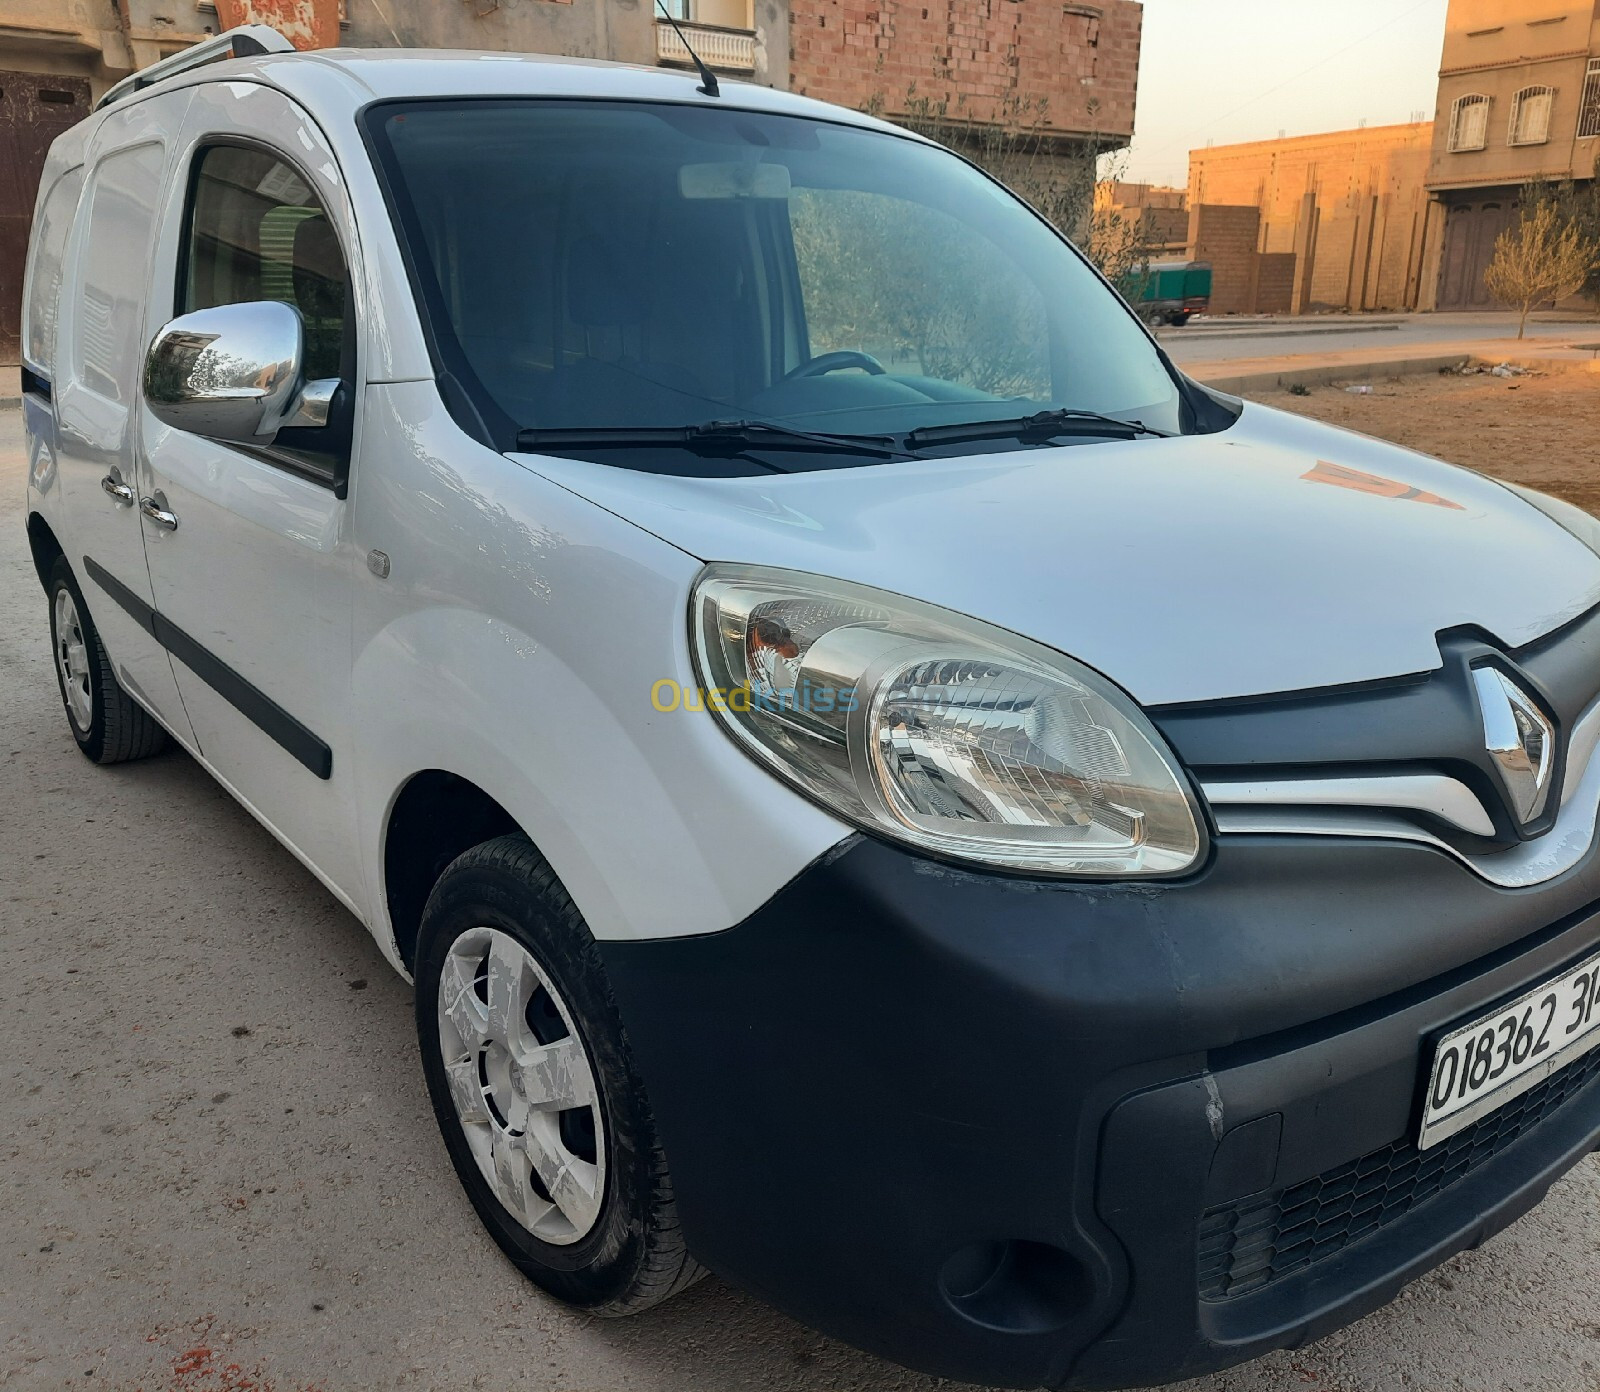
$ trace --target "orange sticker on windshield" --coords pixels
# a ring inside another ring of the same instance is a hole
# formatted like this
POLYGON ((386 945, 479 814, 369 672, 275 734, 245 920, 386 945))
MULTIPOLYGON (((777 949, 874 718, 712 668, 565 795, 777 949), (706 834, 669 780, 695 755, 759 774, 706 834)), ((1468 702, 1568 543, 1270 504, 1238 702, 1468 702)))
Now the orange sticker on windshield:
POLYGON ((1390 499, 1418 502, 1453 510, 1464 510, 1460 505, 1437 494, 1394 480, 1352 469, 1325 461, 1319 461, 1316 465, 1301 477, 1307 481, 1335 486, 1390 499))

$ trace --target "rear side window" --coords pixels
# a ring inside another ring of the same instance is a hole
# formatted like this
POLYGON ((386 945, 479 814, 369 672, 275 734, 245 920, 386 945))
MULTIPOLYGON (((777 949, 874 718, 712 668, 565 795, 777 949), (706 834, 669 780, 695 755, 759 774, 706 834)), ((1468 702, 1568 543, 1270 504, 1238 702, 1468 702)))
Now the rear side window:
POLYGON ((81 288, 73 368, 85 387, 106 399, 126 405, 134 400, 143 345, 143 312, 152 256, 154 218, 152 196, 160 188, 165 152, 159 144, 146 144, 113 153, 96 165, 88 198, 88 235, 81 262, 81 288))
POLYGON ((266 151, 240 146, 214 146, 201 152, 195 172, 185 236, 185 258, 179 284, 178 313, 229 304, 269 300, 286 302, 300 311, 305 327, 305 374, 308 379, 340 377, 348 317, 347 272, 339 241, 326 211, 301 173, 266 151))
POLYGON ((33 235, 25 315, 24 359, 47 375, 53 373, 59 296, 65 247, 83 186, 84 174, 80 167, 68 171, 57 180, 44 199, 33 235))

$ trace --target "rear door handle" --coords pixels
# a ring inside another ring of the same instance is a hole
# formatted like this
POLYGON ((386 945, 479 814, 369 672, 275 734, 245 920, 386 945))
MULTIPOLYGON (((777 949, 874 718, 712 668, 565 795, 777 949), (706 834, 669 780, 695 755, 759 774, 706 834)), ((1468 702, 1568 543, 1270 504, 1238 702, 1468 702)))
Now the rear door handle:
POLYGON ((170 531, 175 530, 179 524, 177 516, 168 509, 164 495, 159 493, 141 500, 140 509, 143 516, 163 529, 170 531))
POLYGON ((134 488, 123 482, 117 470, 113 469, 101 482, 102 490, 120 506, 132 506, 137 498, 134 488))

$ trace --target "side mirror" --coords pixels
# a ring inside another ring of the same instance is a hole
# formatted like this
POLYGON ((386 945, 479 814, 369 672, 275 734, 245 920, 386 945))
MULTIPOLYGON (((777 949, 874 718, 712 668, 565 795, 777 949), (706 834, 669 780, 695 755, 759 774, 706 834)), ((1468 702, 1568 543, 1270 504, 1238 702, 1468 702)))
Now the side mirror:
POLYGON ((329 403, 338 382, 303 382, 303 326, 298 310, 278 300, 224 305, 192 312, 171 320, 156 334, 145 357, 143 395, 153 415, 175 429, 222 441, 267 446, 285 426, 320 426, 327 423, 329 403))

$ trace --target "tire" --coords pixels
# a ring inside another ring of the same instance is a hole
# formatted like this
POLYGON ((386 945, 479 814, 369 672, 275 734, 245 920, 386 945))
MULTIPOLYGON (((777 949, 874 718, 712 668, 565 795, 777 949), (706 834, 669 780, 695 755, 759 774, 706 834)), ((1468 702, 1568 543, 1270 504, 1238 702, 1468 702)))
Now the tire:
POLYGON ((1185 326, 1191 316, 1187 313, 1177 312, 1169 315, 1167 319, 1168 324, 1174 327, 1180 328, 1185 326))
POLYGON ((107 765, 143 758, 159 752, 167 743, 166 731, 118 684, 111 661, 100 640, 67 558, 58 556, 50 570, 47 588, 50 615, 52 650, 59 689, 71 732, 80 751, 95 764, 107 765))
POLYGON ((645 1094, 631 1063, 624 1031, 588 927, 550 868, 525 837, 510 834, 479 845, 449 864, 424 907, 416 960, 416 1022, 428 1091, 450 1158, 480 1218, 507 1257, 535 1284, 571 1305, 612 1318, 638 1313, 682 1290, 703 1274, 686 1249, 677 1218, 672 1185, 645 1094))

